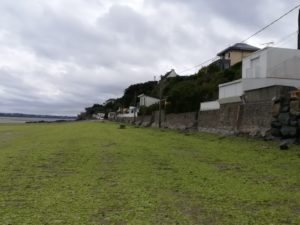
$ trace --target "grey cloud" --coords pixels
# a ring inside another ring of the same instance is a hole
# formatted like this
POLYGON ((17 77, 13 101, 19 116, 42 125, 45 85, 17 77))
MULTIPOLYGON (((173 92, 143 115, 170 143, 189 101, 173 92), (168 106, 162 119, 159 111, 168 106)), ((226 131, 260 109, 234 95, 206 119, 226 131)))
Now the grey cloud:
MULTIPOLYGON (((173 0, 160 1, 156 0, 146 0, 138 7, 132 7, 124 1, 74 0, 32 1, 34 0, 20 1, 2 0, 0 4, 0 49, 9 49, 5 51, 0 51, 0 93, 5 92, 0 97, 0 111, 25 112, 29 113, 76 114, 84 108, 96 102, 101 103, 108 98, 120 96, 128 85, 139 82, 148 81, 172 68, 179 70, 195 65, 213 56, 220 50, 233 42, 238 41, 295 4, 296 0, 287 2, 266 0, 224 1, 219 0, 203 1, 189 0, 185 1, 173 0), (224 27, 213 23, 225 24, 224 27)), ((295 15, 284 21, 259 37, 261 42, 266 42, 272 37, 283 36, 293 30, 288 24, 293 24, 295 15)))
MULTIPOLYGON (((188 0, 184 1, 180 0, 168 0, 164 1, 154 0, 145 0, 150 4, 154 4, 157 8, 157 5, 164 4, 171 4, 169 5, 179 4, 183 7, 188 7, 191 11, 197 17, 204 15, 204 18, 207 20, 202 22, 208 23, 213 17, 217 17, 225 19, 230 21, 234 24, 240 24, 248 26, 251 28, 261 24, 263 21, 264 14, 257 14, 261 11, 262 7, 266 10, 268 10, 264 8, 264 3, 271 1, 265 0, 260 1, 246 0, 239 1, 233 0, 222 1, 218 0, 203 1, 195 0, 188 0)), ((272 1, 273 5, 280 1, 272 1)))

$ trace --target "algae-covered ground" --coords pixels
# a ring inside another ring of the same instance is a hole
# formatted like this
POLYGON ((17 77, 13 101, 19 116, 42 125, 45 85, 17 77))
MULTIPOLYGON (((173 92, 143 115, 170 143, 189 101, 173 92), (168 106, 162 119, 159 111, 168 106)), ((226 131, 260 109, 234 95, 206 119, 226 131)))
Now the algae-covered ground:
POLYGON ((278 150, 278 143, 235 137, 225 137, 201 133, 193 134, 180 133, 174 131, 132 127, 128 126, 124 129, 120 129, 118 124, 106 122, 74 122, 57 124, 0 124, 0 225, 39 224, 83 225, 104 224, 162 225, 175 224, 218 224, 233 225, 260 224, 265 225, 300 224, 300 147, 294 145, 287 151, 278 150))

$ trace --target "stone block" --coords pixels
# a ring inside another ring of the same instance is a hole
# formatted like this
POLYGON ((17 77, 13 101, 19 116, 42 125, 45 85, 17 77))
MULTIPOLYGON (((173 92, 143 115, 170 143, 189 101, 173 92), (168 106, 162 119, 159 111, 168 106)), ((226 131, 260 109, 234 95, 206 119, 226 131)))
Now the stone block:
POLYGON ((288 143, 284 141, 285 142, 282 142, 279 146, 281 150, 287 150, 288 148, 288 143))
POLYGON ((293 100, 295 101, 291 101, 290 104, 290 114, 296 116, 300 116, 300 104, 299 104, 300 102, 296 100, 297 101, 293 100))
POLYGON ((298 119, 298 127, 300 127, 300 119, 298 119))
POLYGON ((278 121, 283 125, 288 125, 290 120, 290 116, 289 113, 280 113, 278 117, 278 121))
POLYGON ((294 137, 296 137, 297 133, 297 128, 295 127, 283 126, 280 130, 281 135, 285 138, 294 137))
POLYGON ((283 95, 282 97, 281 95, 280 102, 283 107, 285 105, 289 105, 290 101, 290 97, 286 95, 283 95))
POLYGON ((288 105, 282 105, 280 109, 280 112, 284 113, 289 112, 290 108, 290 106, 288 105))
POLYGON ((298 126, 298 120, 291 120, 290 123, 291 126, 296 127, 298 126))
POLYGON ((272 116, 274 117, 278 117, 278 116, 280 112, 280 103, 279 102, 272 105, 272 116))
POLYGON ((271 127, 274 128, 281 128, 282 126, 282 124, 278 121, 276 120, 271 122, 271 127))
POLYGON ((272 128, 271 131, 271 135, 275 137, 281 137, 281 133, 279 128, 272 128))

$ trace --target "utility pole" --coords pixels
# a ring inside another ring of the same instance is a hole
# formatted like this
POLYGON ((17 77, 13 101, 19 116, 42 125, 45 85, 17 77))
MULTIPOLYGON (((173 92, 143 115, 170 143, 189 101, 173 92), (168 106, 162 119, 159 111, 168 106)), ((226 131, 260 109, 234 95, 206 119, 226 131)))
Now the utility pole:
POLYGON ((298 38, 297 49, 300 50, 300 32, 299 34, 300 26, 300 11, 299 9, 298 20, 298 38))
POLYGON ((160 76, 161 78, 159 82, 159 123, 158 125, 160 129, 161 127, 161 109, 162 111, 161 107, 162 95, 162 76, 160 76))
POLYGON ((134 125, 136 121, 136 111, 137 107, 136 100, 137 96, 135 91, 134 98, 134 125))

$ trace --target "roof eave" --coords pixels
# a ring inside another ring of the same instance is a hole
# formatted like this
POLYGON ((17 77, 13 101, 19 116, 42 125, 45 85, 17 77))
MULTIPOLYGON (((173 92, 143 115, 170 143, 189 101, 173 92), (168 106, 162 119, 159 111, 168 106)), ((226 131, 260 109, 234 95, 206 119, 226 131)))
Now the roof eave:
POLYGON ((230 51, 236 51, 251 52, 255 52, 261 49, 259 49, 259 48, 251 50, 250 49, 246 49, 232 48, 228 48, 224 50, 217 54, 217 56, 222 56, 226 53, 230 51))

